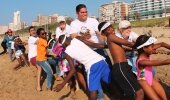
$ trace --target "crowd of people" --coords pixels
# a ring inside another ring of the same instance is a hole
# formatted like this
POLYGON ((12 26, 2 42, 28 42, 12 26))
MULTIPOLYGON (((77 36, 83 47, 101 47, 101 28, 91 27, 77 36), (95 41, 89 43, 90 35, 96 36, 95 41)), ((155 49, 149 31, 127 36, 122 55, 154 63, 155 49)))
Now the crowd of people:
POLYGON ((37 71, 37 76, 36 80, 37 84, 36 89, 38 91, 42 91, 41 81, 42 79, 42 72, 44 71, 46 74, 46 86, 47 90, 51 91, 52 90, 58 92, 66 85, 70 87, 70 90, 74 98, 77 89, 80 86, 82 90, 86 93, 90 100, 104 100, 104 89, 105 87, 110 96, 115 95, 120 99, 127 100, 143 100, 145 94, 145 98, 153 100, 167 100, 165 92, 159 82, 154 79, 155 73, 154 67, 157 66, 170 64, 170 59, 164 60, 155 60, 151 59, 150 55, 154 53, 157 48, 164 47, 170 50, 170 45, 162 42, 155 44, 156 38, 150 36, 144 35, 139 35, 132 31, 131 23, 126 20, 120 21, 118 28, 118 32, 115 31, 111 23, 107 22, 103 22, 99 23, 96 19, 88 17, 88 12, 85 4, 80 4, 76 6, 76 10, 77 18, 68 25, 64 17, 58 17, 58 26, 56 29, 56 33, 52 33, 47 39, 47 33, 44 28, 38 28, 36 31, 36 28, 32 26, 29 27, 29 37, 27 43, 23 42, 19 36, 15 35, 13 31, 9 29, 5 34, 4 40, 2 41, 1 45, 4 51, 0 53, 1 55, 8 52, 10 60, 13 61, 17 58, 18 64, 13 68, 16 70, 24 66, 24 64, 29 67, 31 63, 31 65, 36 67, 37 71), (56 73, 56 80, 59 81, 63 78, 63 82, 59 84, 53 88, 53 80, 56 73), (25 45, 28 45, 28 61, 25 55, 25 45), (109 57, 105 49, 108 48, 110 52, 113 62, 109 57))

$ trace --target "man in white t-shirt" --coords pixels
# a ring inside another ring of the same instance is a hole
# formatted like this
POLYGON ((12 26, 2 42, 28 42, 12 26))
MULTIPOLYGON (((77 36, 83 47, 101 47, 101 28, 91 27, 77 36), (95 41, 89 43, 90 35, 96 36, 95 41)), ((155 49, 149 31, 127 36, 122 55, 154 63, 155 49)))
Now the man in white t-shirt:
POLYGON ((63 16, 59 16, 57 20, 58 23, 58 27, 56 29, 56 38, 58 39, 60 35, 62 35, 67 34, 65 35, 69 36, 70 28, 70 27, 66 22, 65 18, 63 16))
POLYGON ((70 34, 73 39, 75 37, 78 36, 82 35, 80 34, 82 29, 84 28, 88 29, 91 36, 90 40, 91 40, 96 43, 103 42, 103 39, 100 34, 98 30, 98 25, 99 23, 96 19, 88 17, 88 13, 87 10, 86 5, 82 4, 78 4, 80 5, 77 5, 76 9, 77 19, 76 18, 73 22, 72 20, 70 27, 71 26, 70 34))
MULTIPOLYGON (((73 60, 71 59, 74 59, 78 61, 84 65, 87 73, 87 77, 88 89, 90 92, 90 100, 96 100, 97 98, 97 90, 100 90, 101 88, 101 83, 100 81, 102 80, 107 83, 109 84, 111 80, 110 75, 110 70, 108 65, 105 61, 105 58, 94 51, 88 46, 84 43, 85 42, 80 41, 78 37, 77 38, 73 38, 72 40, 65 35, 61 35, 59 38, 59 42, 65 49, 66 56, 65 57, 69 63, 70 67, 71 68, 69 73, 65 79, 64 82, 56 86, 57 87, 53 90, 56 91, 60 91, 64 86, 70 79, 74 74, 76 70, 75 69, 73 64, 73 60)), ((103 45, 90 42, 91 47, 92 46, 97 47, 95 48, 102 47, 100 48, 106 47, 103 45)), ((86 41, 87 45, 89 42, 87 41, 86 41)))
MULTIPOLYGON (((78 37, 76 36, 81 36, 83 34, 88 34, 86 33, 90 34, 86 36, 88 36, 87 40, 92 41, 90 42, 105 44, 105 40, 103 36, 102 36, 98 30, 98 26, 99 22, 94 18, 92 18, 88 17, 88 12, 85 4, 80 4, 76 6, 76 12, 77 18, 75 20, 71 22, 70 36, 73 38, 78 37)), ((106 58, 106 62, 110 65, 112 65, 112 64, 108 55, 107 56, 107 52, 103 49, 92 48, 94 51, 106 58)), ((104 98, 103 91, 101 90, 99 90, 99 94, 98 99, 102 99, 104 98)))

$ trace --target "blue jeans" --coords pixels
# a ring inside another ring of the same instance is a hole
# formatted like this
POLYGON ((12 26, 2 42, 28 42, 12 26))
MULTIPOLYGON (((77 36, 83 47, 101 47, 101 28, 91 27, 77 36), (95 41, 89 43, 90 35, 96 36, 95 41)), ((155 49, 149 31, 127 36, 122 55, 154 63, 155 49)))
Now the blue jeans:
POLYGON ((50 65, 49 64, 46 60, 44 61, 37 61, 37 63, 41 68, 42 66, 42 68, 47 74, 46 80, 47 79, 46 81, 47 87, 49 89, 51 89, 52 85, 53 72, 50 65))
POLYGON ((50 57, 48 57, 48 63, 52 66, 50 67, 56 68, 52 70, 56 70, 55 71, 58 76, 61 76, 61 72, 59 68, 58 63, 59 62, 58 59, 50 57))

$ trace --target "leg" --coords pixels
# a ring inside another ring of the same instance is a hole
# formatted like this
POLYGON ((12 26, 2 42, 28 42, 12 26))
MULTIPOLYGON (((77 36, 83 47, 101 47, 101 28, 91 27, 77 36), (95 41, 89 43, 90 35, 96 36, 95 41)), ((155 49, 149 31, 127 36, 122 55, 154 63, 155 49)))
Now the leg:
POLYGON ((41 87, 41 83, 40 85, 41 78, 42 68, 38 65, 36 65, 37 69, 37 89, 36 87, 37 91, 41 91, 42 90, 41 87))
MULTIPOLYGON (((91 66, 90 70, 87 71, 87 78, 88 88, 90 92, 90 100, 97 100, 97 90, 99 90, 99 93, 101 89, 102 91, 101 82, 103 71, 103 61, 105 65, 106 63, 104 60, 100 61, 92 65, 92 68, 91 66)), ((99 99, 101 99, 100 97, 99 99)))
POLYGON ((12 49, 10 48, 8 48, 8 51, 11 62, 12 60, 12 49))
POLYGON ((139 83, 147 96, 152 100, 159 100, 159 98, 153 88, 150 86, 149 85, 145 80, 140 80, 139 83))
POLYGON ((7 52, 7 50, 6 43, 4 42, 2 42, 1 45, 3 48, 3 50, 0 54, 1 55, 7 52))
POLYGON ((56 73, 57 75, 56 80, 58 81, 62 80, 62 77, 60 77, 64 75, 63 74, 60 69, 61 61, 62 60, 59 60, 55 68, 56 68, 56 73))
POLYGON ((90 91, 90 100, 97 100, 97 91, 90 91))
POLYGON ((163 88, 160 83, 153 79, 153 82, 152 87, 158 96, 163 100, 167 100, 166 94, 163 88))
POLYGON ((126 98, 131 98, 131 100, 135 99, 139 100, 143 100, 144 95, 142 90, 141 89, 140 85, 134 76, 131 70, 131 66, 129 66, 127 62, 121 62, 123 63, 118 63, 113 66, 112 73, 111 72, 112 76, 112 80, 118 85, 119 85, 120 89, 125 97, 126 98))
POLYGON ((84 92, 87 93, 87 85, 84 77, 82 73, 81 69, 77 68, 76 71, 77 78, 78 82, 82 85, 84 92))
POLYGON ((76 87, 76 81, 74 76, 73 75, 69 83, 70 85, 71 97, 72 99, 76 99, 76 93, 75 95, 76 87))
POLYGON ((14 68, 14 70, 16 70, 20 68, 21 64, 21 59, 19 58, 17 58, 18 63, 14 68))
POLYGON ((143 100, 144 94, 143 90, 141 89, 137 91, 136 92, 136 100, 143 100))
POLYGON ((28 62, 25 58, 24 54, 21 54, 20 56, 26 65, 27 66, 29 67, 29 63, 28 62))
POLYGON ((50 65, 49 65, 47 61, 37 61, 37 63, 41 68, 42 66, 43 70, 47 73, 47 82, 46 80, 47 85, 47 89, 50 90, 51 90, 52 86, 52 82, 53 72, 50 65))

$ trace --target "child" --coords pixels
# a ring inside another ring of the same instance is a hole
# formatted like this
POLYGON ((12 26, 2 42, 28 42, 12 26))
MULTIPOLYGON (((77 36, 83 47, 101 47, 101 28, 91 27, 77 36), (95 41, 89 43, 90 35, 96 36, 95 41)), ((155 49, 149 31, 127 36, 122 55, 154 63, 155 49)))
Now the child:
POLYGON ((107 41, 108 47, 110 51, 111 55, 113 59, 114 65, 112 67, 112 76, 113 82, 115 82, 118 86, 119 84, 118 88, 119 86, 121 91, 122 89, 123 96, 128 100, 134 100, 134 99, 138 100, 142 100, 144 95, 143 96, 143 91, 140 86, 136 79, 131 70, 131 66, 129 66, 126 58, 124 48, 123 50, 122 45, 129 46, 133 47, 133 43, 126 40, 120 38, 115 35, 115 32, 113 28, 111 23, 107 22, 101 22, 98 26, 98 28, 102 35, 107 37, 107 41))
POLYGON ((12 48, 11 49, 11 44, 14 40, 14 38, 13 31, 10 29, 8 29, 7 34, 8 34, 6 38, 4 39, 6 39, 7 49, 7 50, 9 54, 10 60, 13 61, 15 60, 15 57, 13 55, 14 52, 12 48))
POLYGON ((41 87, 40 83, 41 77, 42 68, 36 64, 37 49, 37 41, 38 39, 35 28, 34 26, 30 26, 29 29, 29 36, 30 34, 28 41, 28 54, 29 62, 34 66, 37 68, 37 75, 36 82, 37 86, 36 84, 36 89, 37 91, 41 91, 42 90, 41 87))
POLYGON ((167 98, 165 92, 163 88, 160 84, 160 83, 156 81, 153 77, 152 72, 152 67, 155 66, 165 65, 170 64, 170 59, 159 61, 161 60, 152 60, 151 61, 150 56, 157 48, 164 47, 168 49, 170 49, 170 45, 166 44, 167 43, 163 43, 153 44, 157 41, 156 40, 155 38, 144 35, 140 35, 142 36, 139 36, 137 40, 136 39, 135 47, 138 51, 139 54, 137 60, 137 78, 139 83, 143 89, 145 93, 149 98, 149 99, 156 100, 167 100, 167 98))
MULTIPOLYGON (((55 87, 54 91, 60 91, 64 86, 70 79, 74 74, 76 72, 72 58, 78 61, 83 64, 84 64, 85 68, 87 72, 87 75, 88 89, 90 92, 90 100, 96 100, 97 98, 97 90, 101 89, 101 85, 100 81, 102 80, 106 82, 106 83, 110 83, 110 70, 108 65, 105 61, 105 58, 94 51, 89 47, 85 44, 76 38, 72 39, 72 40, 65 35, 61 35, 59 38, 59 42, 65 49, 65 57, 69 63, 70 68, 70 72, 69 73, 65 79, 63 83, 60 84, 55 87)), ((97 45, 96 43, 92 43, 92 45, 97 47, 97 45)), ((102 47, 104 47, 104 45, 99 45, 102 47)))
POLYGON ((24 53, 25 55, 25 49, 24 44, 19 37, 16 37, 14 40, 14 41, 15 55, 18 61, 18 63, 14 68, 15 70, 19 69, 22 65, 22 60, 23 60, 27 67, 28 65, 29 67, 29 64, 25 58, 24 53))
MULTIPOLYGON (((129 41, 130 42, 134 42, 135 44, 137 37, 138 39, 138 34, 132 31, 131 23, 129 21, 125 20, 121 21, 120 20, 119 27, 119 33, 116 33, 116 37, 117 36, 121 38, 129 41)), ((132 66, 132 71, 135 75, 135 77, 137 73, 136 66, 137 52, 138 51, 135 51, 131 48, 124 47, 125 52, 128 63, 128 64, 132 66)))
POLYGON ((39 38, 37 42, 37 53, 36 60, 38 65, 47 73, 47 78, 46 76, 47 80, 46 79, 47 86, 47 90, 51 90, 52 86, 53 71, 52 71, 51 67, 47 61, 47 45, 48 47, 47 42, 46 33, 44 29, 43 28, 39 28, 37 31, 37 36, 38 34, 39 38))

